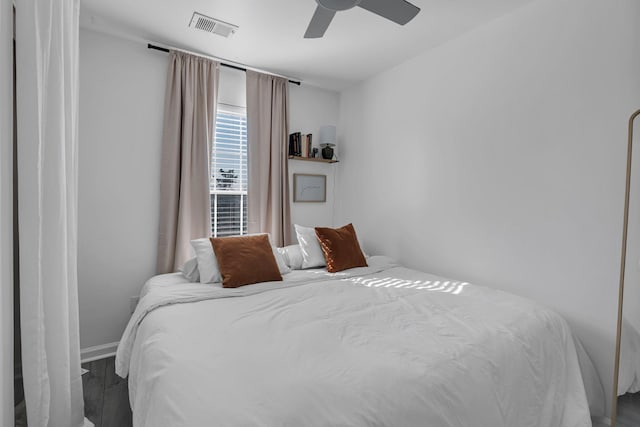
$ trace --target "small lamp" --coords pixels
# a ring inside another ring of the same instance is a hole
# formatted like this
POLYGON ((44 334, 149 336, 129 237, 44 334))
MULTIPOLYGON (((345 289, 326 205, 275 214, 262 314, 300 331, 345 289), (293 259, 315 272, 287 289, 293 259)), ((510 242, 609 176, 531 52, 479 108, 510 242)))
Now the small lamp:
POLYGON ((322 157, 325 159, 332 159, 334 155, 334 151, 333 149, 336 145, 336 127, 331 125, 330 125, 320 127, 319 138, 320 145, 322 148, 322 157))

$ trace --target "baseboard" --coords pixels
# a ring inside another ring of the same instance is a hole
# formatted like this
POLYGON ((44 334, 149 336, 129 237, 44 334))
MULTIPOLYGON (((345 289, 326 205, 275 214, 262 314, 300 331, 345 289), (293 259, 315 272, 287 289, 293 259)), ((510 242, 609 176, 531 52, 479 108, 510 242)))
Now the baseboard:
POLYGON ((94 346, 81 349, 81 363, 89 362, 102 359, 116 355, 116 350, 119 342, 114 342, 101 345, 94 346))

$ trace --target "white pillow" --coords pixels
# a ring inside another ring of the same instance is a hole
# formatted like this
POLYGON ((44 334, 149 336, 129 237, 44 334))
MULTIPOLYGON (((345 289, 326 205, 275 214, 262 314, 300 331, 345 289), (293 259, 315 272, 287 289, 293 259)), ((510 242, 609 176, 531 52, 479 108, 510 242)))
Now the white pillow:
POLYGON ((209 283, 222 282, 222 278, 221 275, 211 242, 208 238, 201 238, 192 240, 191 239, 191 244, 195 252, 198 265, 198 269, 201 283, 209 283))
POLYGON ((296 270, 302 269, 302 265, 303 259, 301 248, 299 244, 295 244, 280 248, 278 248, 278 252, 282 255, 286 263, 291 269, 296 270))
POLYGON ((283 255, 279 250, 279 249, 273 246, 272 247, 273 253, 278 266, 279 270, 281 274, 286 274, 291 272, 291 269, 287 264, 283 255))
POLYGON ((184 263, 178 270, 191 282, 199 282, 200 280, 197 257, 193 257, 184 263))
POLYGON ((303 259, 301 268, 303 269, 317 267, 322 267, 326 265, 325 258, 317 238, 314 227, 306 227, 294 224, 303 259))
MULTIPOLYGON (((197 262, 197 266, 201 283, 211 283, 222 282, 222 278, 212 245, 209 238, 202 238, 191 240, 191 244, 196 254, 197 262)), ((275 247, 272 246, 272 250, 280 272, 282 274, 286 274, 291 272, 291 270, 275 247)), ((269 234, 267 233, 257 233, 260 234, 269 234)), ((270 235, 269 240, 271 241, 270 235)))

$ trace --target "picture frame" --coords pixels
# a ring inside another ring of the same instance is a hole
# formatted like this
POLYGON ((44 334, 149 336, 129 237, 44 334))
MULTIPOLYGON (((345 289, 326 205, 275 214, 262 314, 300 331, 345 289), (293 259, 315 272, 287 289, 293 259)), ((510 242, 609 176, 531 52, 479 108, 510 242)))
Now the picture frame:
POLYGON ((326 175, 310 174, 301 174, 293 173, 293 202, 322 203, 326 202, 326 175))

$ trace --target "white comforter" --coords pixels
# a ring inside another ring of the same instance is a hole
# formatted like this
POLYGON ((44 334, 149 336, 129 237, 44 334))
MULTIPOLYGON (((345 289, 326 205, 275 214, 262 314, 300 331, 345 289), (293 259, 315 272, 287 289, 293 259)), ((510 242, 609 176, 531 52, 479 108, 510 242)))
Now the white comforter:
POLYGON ((215 285, 188 284, 173 274, 147 287, 118 347, 116 366, 118 375, 129 376, 130 397, 135 426, 355 426, 566 427, 591 426, 589 411, 572 336, 566 323, 559 315, 528 300, 488 288, 455 282, 397 266, 385 257, 371 257, 368 266, 333 275, 318 270, 294 272, 285 276, 286 281, 253 285, 235 289, 223 289, 215 285))

